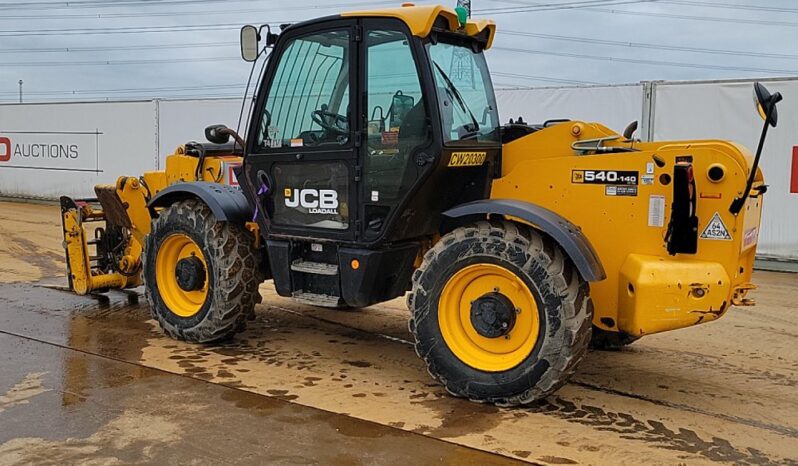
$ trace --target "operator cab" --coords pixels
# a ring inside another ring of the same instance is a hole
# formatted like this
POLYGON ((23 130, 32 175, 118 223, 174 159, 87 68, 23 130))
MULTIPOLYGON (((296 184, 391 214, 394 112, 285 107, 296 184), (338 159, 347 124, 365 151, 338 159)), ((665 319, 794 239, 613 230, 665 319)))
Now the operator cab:
POLYGON ((396 17, 370 17, 367 13, 324 18, 285 27, 276 42, 260 87, 249 130, 241 187, 256 208, 256 218, 267 241, 268 254, 278 293, 286 295, 310 294, 335 297, 334 305, 366 305, 404 294, 421 242, 441 232, 441 212, 460 204, 489 197, 490 181, 497 172, 501 148, 501 134, 492 83, 482 51, 490 42, 492 26, 470 36, 464 28, 453 28, 445 9, 425 34, 400 16, 396 17), (394 282, 384 287, 364 286, 355 274, 394 282), (352 259, 363 265, 362 270, 352 268, 352 259))

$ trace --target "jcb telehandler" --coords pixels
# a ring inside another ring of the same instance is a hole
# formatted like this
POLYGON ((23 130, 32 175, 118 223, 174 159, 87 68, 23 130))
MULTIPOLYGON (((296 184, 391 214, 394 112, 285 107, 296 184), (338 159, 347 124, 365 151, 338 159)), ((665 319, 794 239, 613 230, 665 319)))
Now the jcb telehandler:
POLYGON ((70 285, 78 294, 144 284, 153 315, 169 336, 203 344, 227 338, 242 330, 260 298, 258 284, 271 278, 278 293, 312 305, 359 308, 406 295, 416 350, 434 376, 454 395, 505 405, 523 404, 550 394, 568 380, 592 341, 595 347, 619 346, 650 334, 717 320, 733 305, 747 305, 765 187, 757 166, 768 125, 776 126, 776 104, 782 97, 756 84, 757 105, 765 124, 756 157, 734 143, 719 140, 646 142, 633 139, 633 125, 622 136, 597 123, 555 120, 538 125, 499 122, 492 83, 483 53, 492 45, 495 23, 469 20, 462 9, 409 5, 399 8, 341 14, 282 27, 280 34, 246 25, 241 31, 243 59, 254 62, 272 50, 256 93, 245 139, 223 125, 206 128, 207 143, 187 143, 166 159, 166 170, 119 178, 115 186, 96 186, 97 199, 61 199, 70 285), (88 241, 83 223, 105 220, 88 241))

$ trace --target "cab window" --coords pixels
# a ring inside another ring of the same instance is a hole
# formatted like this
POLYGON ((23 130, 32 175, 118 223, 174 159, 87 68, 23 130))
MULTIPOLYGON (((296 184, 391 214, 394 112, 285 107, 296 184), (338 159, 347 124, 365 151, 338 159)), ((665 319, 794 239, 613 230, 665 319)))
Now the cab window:
POLYGON ((366 234, 377 234, 381 229, 390 210, 400 202, 405 192, 415 182, 422 168, 414 162, 414 154, 427 143, 430 137, 427 113, 416 63, 408 37, 404 32, 394 30, 372 29, 366 32, 366 42, 367 136, 364 177, 365 193, 366 234))
POLYGON ((465 144, 475 141, 486 142, 496 142, 500 141, 498 113, 492 84, 484 55, 463 43, 447 42, 443 36, 440 41, 427 44, 427 51, 435 81, 438 107, 440 111, 444 142, 448 143, 461 141, 465 144))
POLYGON ((349 121, 349 55, 350 39, 348 30, 333 30, 305 36, 295 39, 287 45, 280 57, 266 100, 259 130, 258 143, 260 147, 276 149, 287 147, 346 146, 350 138, 349 121))

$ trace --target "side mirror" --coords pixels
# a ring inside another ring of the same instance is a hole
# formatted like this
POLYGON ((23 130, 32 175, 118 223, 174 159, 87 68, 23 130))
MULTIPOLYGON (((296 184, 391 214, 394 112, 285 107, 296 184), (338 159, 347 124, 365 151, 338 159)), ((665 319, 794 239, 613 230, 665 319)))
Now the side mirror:
POLYGON ((754 83, 754 99, 757 110, 761 118, 771 126, 776 127, 778 119, 776 104, 783 99, 780 93, 771 94, 764 85, 758 82, 754 83))
POLYGON ((413 107, 415 103, 414 97, 409 95, 403 95, 401 91, 397 91, 392 98, 392 104, 389 110, 389 126, 392 128, 401 126, 401 124, 407 114, 413 107))
POLYGON ((205 136, 208 141, 214 144, 224 144, 228 142, 230 138, 230 130, 224 125, 212 125, 205 128, 205 136))
POLYGON ((249 25, 241 27, 240 36, 241 55, 244 61, 253 62, 257 60, 259 52, 259 35, 258 30, 255 26, 249 25))
POLYGON ((776 104, 782 100, 782 95, 778 92, 771 94, 760 82, 754 82, 754 99, 758 113, 765 123, 764 123, 757 149, 750 171, 746 185, 740 196, 735 198, 729 208, 730 213, 736 216, 742 209, 749 196, 757 171, 765 140, 769 126, 776 127, 778 119, 776 104))

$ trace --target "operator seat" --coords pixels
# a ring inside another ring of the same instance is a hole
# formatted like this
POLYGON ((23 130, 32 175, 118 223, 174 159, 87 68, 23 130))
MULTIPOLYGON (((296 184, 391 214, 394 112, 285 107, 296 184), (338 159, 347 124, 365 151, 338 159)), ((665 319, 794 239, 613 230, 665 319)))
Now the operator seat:
POLYGON ((381 201, 394 202, 403 195, 403 189, 407 187, 417 175, 417 170, 408 169, 409 159, 415 148, 423 144, 428 138, 428 123, 423 98, 420 98, 404 116, 399 126, 397 146, 397 153, 389 156, 377 156, 369 157, 367 169, 369 173, 370 183, 370 189, 378 191, 381 201))
POLYGON ((423 97, 406 113, 399 128, 398 143, 399 154, 405 162, 409 154, 412 150, 426 140, 427 136, 428 127, 423 97))

